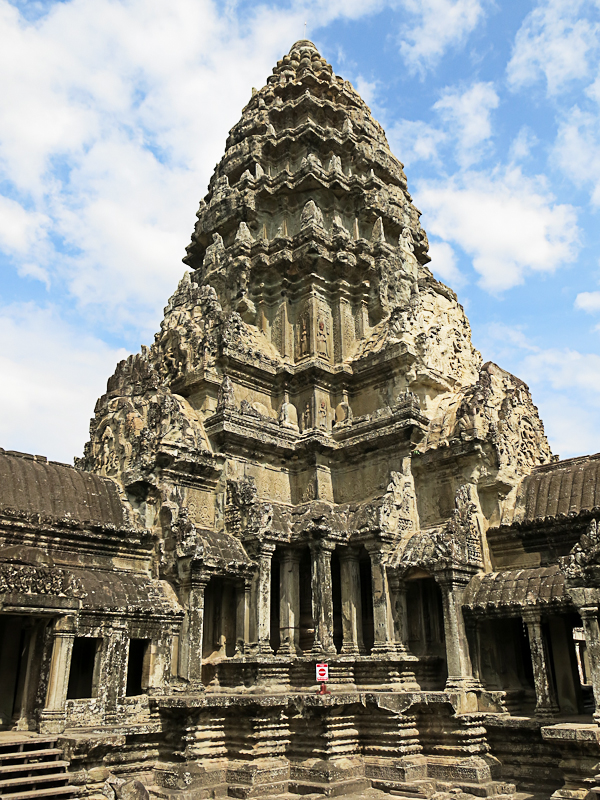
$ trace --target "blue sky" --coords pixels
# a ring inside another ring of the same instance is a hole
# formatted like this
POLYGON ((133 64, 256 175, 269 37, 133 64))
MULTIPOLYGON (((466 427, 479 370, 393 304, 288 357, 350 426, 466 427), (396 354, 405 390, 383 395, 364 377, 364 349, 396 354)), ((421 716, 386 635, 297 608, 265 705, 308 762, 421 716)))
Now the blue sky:
POLYGON ((393 151, 405 165, 410 188, 430 238, 433 272, 457 291, 471 321, 474 342, 486 360, 494 360, 529 383, 555 453, 568 457, 600 449, 600 0, 393 0, 308 0, 292 3, 212 2, 208 0, 71 0, 0 2, 0 447, 44 454, 64 462, 81 453, 94 403, 119 359, 151 342, 166 302, 184 271, 181 259, 212 170, 223 153, 226 136, 251 94, 305 29, 338 74, 353 82, 386 130, 393 151))

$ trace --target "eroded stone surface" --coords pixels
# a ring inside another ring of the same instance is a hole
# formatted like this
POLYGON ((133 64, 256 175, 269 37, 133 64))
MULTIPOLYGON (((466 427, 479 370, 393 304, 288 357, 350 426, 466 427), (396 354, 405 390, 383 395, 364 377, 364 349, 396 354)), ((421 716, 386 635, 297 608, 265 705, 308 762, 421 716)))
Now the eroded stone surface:
POLYGON ((428 244, 400 162, 391 153, 384 132, 349 83, 336 76, 311 42, 297 42, 244 109, 199 208, 185 262, 189 267, 168 304, 154 343, 120 363, 96 406, 85 454, 76 469, 21 454, 0 453, 0 584, 4 690, 0 711, 3 724, 58 735, 73 781, 89 797, 155 797, 380 796, 380 791, 438 800, 499 796, 584 797, 596 782, 597 726, 590 715, 600 700, 600 585, 596 457, 556 462, 526 384, 482 357, 472 345, 469 323, 453 291, 436 280, 429 269, 428 244), (315 663, 329 664, 329 691, 317 694, 315 663))

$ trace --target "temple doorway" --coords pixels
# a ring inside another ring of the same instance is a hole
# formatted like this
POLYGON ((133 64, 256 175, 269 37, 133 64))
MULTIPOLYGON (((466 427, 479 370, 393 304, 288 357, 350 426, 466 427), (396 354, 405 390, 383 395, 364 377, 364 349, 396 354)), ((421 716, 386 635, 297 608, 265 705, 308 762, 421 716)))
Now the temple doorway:
POLYGON ((23 729, 29 728, 27 720, 34 710, 40 679, 44 630, 48 623, 48 619, 25 615, 0 615, 0 728, 9 729, 18 726, 23 729))
POLYGON ((428 688, 433 689, 443 688, 447 677, 445 640, 442 598, 441 591, 435 579, 423 570, 413 570, 406 575, 406 595, 408 626, 408 649, 419 658, 423 669, 423 679, 428 688))
POLYGON ((526 627, 520 617, 500 617, 477 621, 477 635, 479 651, 480 678, 485 688, 491 691, 501 690, 506 692, 505 701, 507 708, 511 714, 532 714, 535 707, 536 700, 533 671, 526 627))
POLYGON ((580 677, 574 635, 574 629, 581 629, 582 621, 577 613, 548 616, 544 624, 544 631, 547 638, 551 661, 552 679, 556 693, 556 698, 561 714, 566 715, 575 715, 590 712, 590 702, 593 703, 593 695, 591 689, 582 684, 580 677))
POLYGON ((204 621, 202 656, 204 660, 227 658, 234 656, 236 647, 236 584, 232 581, 213 576, 208 583, 205 590, 204 621))

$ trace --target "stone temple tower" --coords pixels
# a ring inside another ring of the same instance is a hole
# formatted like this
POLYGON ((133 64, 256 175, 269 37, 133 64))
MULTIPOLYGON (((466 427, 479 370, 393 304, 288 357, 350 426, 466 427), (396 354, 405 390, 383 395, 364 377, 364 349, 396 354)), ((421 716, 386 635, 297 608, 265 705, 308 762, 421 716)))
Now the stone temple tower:
POLYGON ((287 788, 302 792, 410 782, 418 796, 456 783, 481 795, 512 791, 495 780, 497 760, 488 753, 484 715, 506 713, 500 690, 482 682, 476 634, 462 610, 467 587, 494 568, 486 531, 512 521, 520 482, 553 458, 526 384, 490 362, 485 364, 471 342, 469 323, 453 291, 432 277, 427 242, 401 164, 391 152, 384 133, 352 86, 337 76, 310 41, 298 41, 252 98, 229 136, 204 198, 184 261, 189 268, 168 304, 154 345, 120 363, 96 409, 82 467, 116 481, 153 546, 150 574, 171 585, 183 610, 181 625, 162 647, 169 677, 154 687, 155 712, 180 738, 156 774, 165 786, 182 787, 185 773, 196 787, 228 785, 239 798, 287 788), (331 696, 315 699, 315 661, 329 663, 331 696))

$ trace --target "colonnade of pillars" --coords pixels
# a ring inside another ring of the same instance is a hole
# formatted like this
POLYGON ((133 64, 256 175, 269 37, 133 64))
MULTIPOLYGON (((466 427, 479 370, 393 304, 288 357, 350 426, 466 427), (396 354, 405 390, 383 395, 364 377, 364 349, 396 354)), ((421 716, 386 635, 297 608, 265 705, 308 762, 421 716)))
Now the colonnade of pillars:
MULTIPOLYGON (((473 618, 466 627, 460 604, 467 581, 450 577, 438 582, 442 591, 449 688, 457 688, 460 681, 479 683, 480 674, 478 638, 473 618)), ((399 578, 388 579, 379 551, 370 551, 369 556, 371 564, 375 653, 396 654, 406 653, 406 596, 399 578)), ((269 637, 270 625, 271 559, 275 548, 271 546, 261 551, 258 570, 252 581, 245 582, 236 602, 238 647, 253 653, 272 653, 269 637)), ((312 652, 318 655, 334 654, 331 561, 333 548, 316 542, 311 548, 312 605, 315 634, 312 652)), ((359 655, 365 652, 363 639, 359 553, 351 548, 339 548, 343 639, 341 654, 359 655)), ((292 548, 281 550, 280 565, 280 655, 294 656, 301 653, 299 636, 300 600, 300 553, 292 548)), ((53 647, 44 714, 47 730, 51 729, 53 717, 60 718, 64 713, 75 630, 72 616, 56 620, 53 629, 53 647)), ((529 609, 522 615, 527 628, 532 661, 538 714, 552 714, 558 710, 552 682, 550 661, 539 609, 529 609)), ((204 591, 208 581, 203 579, 194 582, 189 604, 187 663, 183 665, 190 681, 200 680, 204 591)), ((597 607, 578 609, 582 619, 590 660, 591 676, 596 708, 600 710, 600 626, 597 607)), ((104 662, 110 672, 111 651, 115 664, 124 662, 118 655, 126 645, 126 630, 121 637, 111 637, 104 662)), ((160 668, 164 674, 153 676, 155 685, 168 683, 169 659, 163 659, 160 668)))
MULTIPOLYGON (((333 638, 334 624, 334 605, 331 561, 335 545, 323 542, 310 543, 310 572, 312 617, 314 628, 312 652, 318 655, 328 655, 337 653, 333 638)), ((339 548, 335 551, 339 560, 340 574, 342 639, 341 655, 358 655, 366 653, 363 628, 364 619, 360 569, 360 554, 357 548, 339 548)), ((280 655, 293 656, 302 654, 301 644, 300 611, 301 599, 300 572, 301 550, 288 547, 279 549, 279 646, 276 652, 280 655)), ((372 652, 382 654, 398 653, 398 639, 394 621, 391 590, 381 552, 375 550, 369 552, 371 577, 371 589, 374 638, 372 652)), ((259 568, 251 584, 250 600, 249 651, 265 654, 272 653, 271 638, 271 564, 275 547, 264 546, 259 555, 259 568), (252 640, 253 631, 257 637, 252 640)))
MULTIPOLYGON (((311 652, 318 656, 335 655, 338 651, 333 642, 334 610, 331 561, 334 550, 339 561, 340 577, 342 644, 338 652, 342 655, 362 655, 368 652, 364 643, 360 553, 356 547, 338 547, 326 542, 312 542, 310 546, 310 559, 314 637, 311 652)), ((474 619, 462 615, 463 594, 472 575, 449 571, 435 576, 441 593, 447 672, 446 689, 468 689, 480 686, 479 642, 474 619)), ((394 574, 388 575, 380 550, 368 550, 371 579, 370 583, 373 620, 373 644, 370 654, 401 657, 408 654, 408 616, 406 582, 394 574)), ((271 591, 278 588, 272 586, 271 571, 275 545, 263 544, 258 559, 259 567, 254 576, 237 595, 237 652, 252 655, 272 655, 271 624, 271 591)), ((278 548, 279 574, 279 645, 276 654, 291 657, 302 655, 300 640, 300 564, 302 552, 294 547, 278 548)), ((528 609, 522 616, 527 629, 535 684, 537 714, 553 714, 559 710, 554 690, 547 643, 543 634, 541 615, 538 610, 528 609)), ((598 611, 594 609, 580 609, 589 650, 596 707, 600 708, 600 635, 598 611)))
MULTIPOLYGON (((535 714, 541 716, 553 716, 560 710, 553 673, 552 658, 541 612, 538 608, 529 608, 521 611, 521 619, 526 629, 531 661, 535 694, 535 714)), ((599 611, 597 607, 581 607, 577 609, 582 621, 586 645, 589 654, 590 676, 596 709, 595 718, 600 722, 600 635, 599 611)), ((478 682, 481 677, 480 648, 480 638, 478 620, 473 617, 468 617, 466 631, 471 647, 473 675, 478 682)))
MULTIPOLYGON (((354 656, 368 654, 398 658, 409 656, 408 633, 407 582, 394 573, 388 574, 382 550, 372 547, 365 550, 320 540, 309 542, 310 559, 311 613, 314 632, 310 652, 320 658, 336 654, 354 656), (332 556, 334 552, 339 565, 339 615, 337 619, 341 626, 341 646, 337 648, 334 642, 334 591, 332 575, 332 556), (361 571, 361 558, 368 558, 368 592, 361 571), (367 618, 371 627, 369 647, 366 647, 364 625, 367 618), (363 608, 363 602, 369 602, 370 608, 363 608)), ((301 641, 301 562, 306 550, 263 542, 256 556, 258 567, 251 578, 238 582, 236 594, 236 654, 251 656, 278 656, 295 657, 307 652, 301 641), (273 647, 272 629, 277 629, 278 646, 273 647), (279 570, 273 570, 275 552, 279 570), (272 579, 278 573, 280 582, 272 579), (273 619, 273 610, 279 619, 273 619), (272 592, 279 594, 272 599, 272 592)), ((462 599, 470 574, 451 574, 436 580, 441 592, 448 668, 448 684, 454 689, 473 682, 469 651, 462 612, 462 599)), ((187 635, 197 644, 189 649, 189 668, 181 674, 193 680, 200 680, 201 664, 198 654, 202 648, 200 632, 203 623, 200 604, 208 581, 207 577, 197 582, 189 604, 190 622, 187 635)), ((204 656, 225 655, 225 648, 217 642, 204 647, 204 656)))

